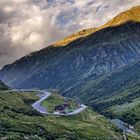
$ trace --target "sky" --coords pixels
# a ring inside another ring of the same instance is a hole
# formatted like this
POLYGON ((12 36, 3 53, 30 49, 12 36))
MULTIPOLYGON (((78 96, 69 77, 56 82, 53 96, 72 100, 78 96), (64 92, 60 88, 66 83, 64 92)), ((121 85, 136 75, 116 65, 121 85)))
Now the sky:
POLYGON ((121 12, 129 9, 134 6, 140 5, 140 0, 0 0, 0 68, 7 64, 9 64, 22 57, 34 51, 36 51, 46 47, 56 41, 62 39, 67 36, 75 32, 86 28, 97 27, 105 23, 121 12))

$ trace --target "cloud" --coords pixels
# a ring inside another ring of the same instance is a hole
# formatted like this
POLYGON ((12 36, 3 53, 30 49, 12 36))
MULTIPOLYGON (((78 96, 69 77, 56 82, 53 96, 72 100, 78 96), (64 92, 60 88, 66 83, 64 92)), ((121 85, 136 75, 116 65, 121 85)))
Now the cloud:
POLYGON ((95 27, 99 26, 103 24, 115 16, 119 13, 136 5, 140 4, 139 0, 118 0, 114 1, 110 0, 1 0, 0 3, 0 67, 4 66, 4 65, 12 62, 29 53, 40 49, 47 46, 55 41, 63 38, 68 35, 81 29, 95 27))

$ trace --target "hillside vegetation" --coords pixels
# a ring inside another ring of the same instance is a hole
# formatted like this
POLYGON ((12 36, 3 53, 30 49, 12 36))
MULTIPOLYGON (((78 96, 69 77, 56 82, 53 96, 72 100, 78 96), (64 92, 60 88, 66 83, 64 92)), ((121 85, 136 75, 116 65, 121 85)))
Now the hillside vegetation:
POLYGON ((63 105, 65 102, 65 100, 67 104, 68 103, 70 105, 69 110, 74 110, 78 108, 78 104, 70 99, 66 99, 61 96, 57 94, 52 94, 51 96, 46 99, 46 100, 42 102, 42 106, 44 106, 47 110, 49 113, 53 113, 54 112, 54 108, 59 105, 63 105))
MULTIPOLYGON (((76 87, 67 92, 65 96, 69 96, 69 92, 74 93, 69 97, 73 97, 75 99, 82 101, 86 104, 92 106, 93 109, 107 116, 108 117, 114 117, 119 118, 130 124, 137 126, 137 122, 138 124, 140 120, 140 111, 139 113, 140 107, 140 62, 137 62, 132 64, 125 67, 124 68, 113 73, 110 73, 95 80, 91 80, 87 79, 83 84, 76 87)), ((137 130, 140 131, 140 129, 137 130)))
POLYGON ((67 117, 53 116, 45 116, 32 109, 30 105, 31 104, 37 100, 38 98, 35 93, 13 92, 6 92, 0 91, 0 137, 4 139, 24 140, 25 138, 30 140, 34 139, 35 140, 63 140, 83 140, 87 139, 89 140, 93 140, 93 138, 104 140, 119 140, 123 139, 119 135, 121 134, 117 132, 116 133, 114 127, 103 117, 98 117, 98 114, 88 109, 78 115, 74 116, 67 117))
POLYGON ((137 63, 132 64, 129 66, 127 66, 123 69, 119 70, 114 73, 109 74, 100 78, 96 80, 88 80, 84 82, 84 84, 78 86, 72 89, 67 93, 67 97, 69 94, 69 92, 74 93, 69 97, 72 97, 83 102, 88 105, 91 105, 93 109, 101 113, 107 117, 114 118, 118 118, 129 124, 134 125, 134 126, 139 133, 140 131, 140 81, 140 62, 135 62, 137 63))

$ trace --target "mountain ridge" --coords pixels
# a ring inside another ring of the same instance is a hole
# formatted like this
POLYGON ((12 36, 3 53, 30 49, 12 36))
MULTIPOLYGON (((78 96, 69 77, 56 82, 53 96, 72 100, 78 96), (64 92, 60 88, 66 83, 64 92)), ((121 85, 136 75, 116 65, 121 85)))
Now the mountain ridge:
MULTIPOLYGON (((99 72, 100 66, 103 68, 102 71, 106 71, 106 69, 111 70, 115 69, 115 67, 119 67, 119 65, 125 65, 135 60, 136 58, 138 61, 140 52, 139 49, 139 34, 140 24, 138 23, 127 23, 127 24, 116 27, 111 27, 97 32, 93 35, 89 35, 88 37, 74 41, 65 47, 59 48, 57 48, 49 47, 34 53, 31 55, 26 56, 10 65, 5 66, 0 72, 0 78, 5 82, 12 83, 12 81, 16 81, 16 77, 23 75, 23 76, 22 80, 26 78, 25 76, 24 75, 28 74, 27 79, 28 79, 35 73, 40 69, 38 66, 43 67, 41 66, 45 67, 41 70, 42 72, 38 75, 41 75, 50 72, 46 70, 52 68, 51 74, 53 70, 56 73, 53 64, 57 67, 63 66, 62 67, 58 69, 62 69, 64 67, 64 63, 66 63, 65 65, 69 63, 73 63, 71 69, 73 69, 73 68, 77 71, 81 71, 81 69, 77 68, 76 68, 79 64, 80 67, 84 67, 83 62, 87 61, 86 71, 90 71, 90 69, 95 68, 91 71, 95 71, 95 75, 103 72, 99 72), (3 72, 9 71, 10 76, 8 79, 8 75, 7 75, 3 73, 3 72), (74 61, 70 60, 70 56, 76 60, 74 65, 74 61), (132 43, 136 45, 132 47, 131 49, 132 43), (73 52, 78 54, 77 56, 73 54, 73 52), (14 74, 15 72, 15 77, 10 77, 14 74), (90 46, 87 48, 85 50, 85 46, 90 46), (28 70, 27 70, 30 66, 32 69, 28 70), (125 39, 128 42, 130 43, 125 43, 125 39), (24 66, 28 64, 29 67, 24 66), (102 38, 102 40, 101 40, 97 38, 102 38), (130 52, 127 55, 126 52, 130 52), (113 58, 111 61, 111 57, 113 58), (100 62, 104 62, 103 64, 100 62), (113 54, 110 53, 112 52, 113 54), (107 65, 109 66, 104 66, 107 65), (2 76, 5 75, 4 77, 2 76)), ((57 77, 60 75, 63 77, 62 74, 64 73, 60 73, 57 77)), ((67 71, 68 72, 70 70, 66 70, 65 72, 67 71)), ((64 68, 64 70, 66 69, 68 68, 64 68)), ((89 72, 85 72, 83 73, 87 73, 89 72)), ((20 79, 19 84, 21 81, 20 79)), ((78 75, 80 76, 77 72, 78 75)), ((90 75, 92 74, 91 72, 90 75)))
POLYGON ((140 13, 140 6, 135 6, 137 7, 134 7, 124 12, 123 12, 116 16, 114 18, 103 25, 96 28, 84 29, 73 34, 59 41, 58 41, 51 45, 53 47, 63 47, 70 43, 71 42, 79 38, 85 37, 100 30, 104 28, 115 26, 117 26, 123 24, 127 22, 133 21, 134 22, 140 22, 140 15, 139 17, 140 13), (139 13, 139 14, 136 14, 136 12, 139 13))

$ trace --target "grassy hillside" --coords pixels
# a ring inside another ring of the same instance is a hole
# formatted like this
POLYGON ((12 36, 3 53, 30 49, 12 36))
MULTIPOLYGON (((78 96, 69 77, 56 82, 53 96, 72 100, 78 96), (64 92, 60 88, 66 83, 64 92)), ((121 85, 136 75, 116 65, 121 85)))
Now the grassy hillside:
POLYGON ((111 117, 119 118, 130 124, 134 125, 137 131, 140 132, 140 126, 139 128, 140 120, 140 99, 139 95, 138 97, 135 95, 140 94, 140 86, 134 86, 129 89, 125 90, 125 91, 120 93, 118 96, 114 96, 108 99, 101 102, 101 104, 102 104, 106 105, 105 109, 101 112, 105 115, 111 117))
MULTIPOLYGON (((55 105, 56 106, 64 104, 65 100, 63 97, 57 94, 52 94, 50 97, 45 100, 42 104, 45 108, 46 106, 47 111, 51 113, 54 112, 55 105)), ((73 110, 78 108, 78 104, 77 104, 73 101, 69 99, 69 100, 66 102, 70 104, 69 110, 70 109, 72 109, 73 110)))
MULTIPOLYGON (((103 101, 104 101, 116 95, 116 98, 119 97, 120 93, 125 91, 132 87, 132 88, 135 87, 135 88, 140 86, 140 62, 136 62, 121 69, 113 73, 109 73, 99 78, 94 80, 92 77, 87 78, 84 82, 71 89, 65 93, 64 94, 65 96, 69 96, 74 98, 78 100, 79 99, 85 103, 88 104, 93 105, 93 107, 94 107, 103 101), (72 94, 69 94, 70 93, 72 94)), ((137 97, 136 98, 140 96, 139 91, 136 91, 134 95, 133 92, 130 97, 129 95, 129 98, 124 99, 128 101, 135 97, 137 97)), ((123 94, 123 96, 127 96, 127 94, 123 94)), ((101 105, 102 109, 104 105, 101 105)), ((116 103, 117 103, 120 101, 118 100, 116 103)), ((100 107, 99 108, 100 110, 100 107)))
POLYGON ((128 123, 135 126, 136 130, 140 132, 140 126, 139 128, 140 120, 140 64, 139 62, 127 67, 127 68, 121 71, 111 75, 109 79, 109 77, 106 77, 107 81, 106 80, 104 81, 108 82, 103 84, 103 81, 101 82, 103 87, 102 86, 103 91, 102 92, 106 93, 106 91, 108 91, 108 95, 110 94, 113 96, 106 96, 106 94, 99 99, 99 98, 94 102, 93 100, 92 104, 93 108, 98 111, 102 113, 107 116, 112 117, 119 118, 128 123), (111 85, 108 87, 105 86, 109 84, 111 85), (109 82, 110 79, 112 79, 111 81, 112 83, 109 82))
POLYGON ((140 117, 140 111, 139 113, 140 107, 140 62, 136 62, 123 68, 123 69, 117 71, 113 73, 110 73, 95 80, 89 79, 85 80, 82 84, 83 85, 78 85, 63 95, 69 95, 69 92, 71 93, 70 96, 78 100, 80 99, 82 101, 86 104, 92 106, 94 110, 95 110, 107 116, 111 116, 118 117, 131 124, 134 125, 138 126, 137 123, 139 123, 140 117))
POLYGON ((0 91, 0 138, 9 139, 19 140, 20 139, 28 139, 33 140, 31 139, 40 140, 83 140, 89 140, 94 138, 98 139, 107 140, 119 140, 123 139, 118 135, 120 135, 119 133, 115 131, 114 127, 103 117, 92 111, 88 109, 78 115, 69 117, 49 116, 45 116, 32 109, 29 104, 35 102, 38 98, 35 93, 24 93, 6 92, 0 91))

